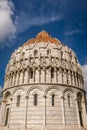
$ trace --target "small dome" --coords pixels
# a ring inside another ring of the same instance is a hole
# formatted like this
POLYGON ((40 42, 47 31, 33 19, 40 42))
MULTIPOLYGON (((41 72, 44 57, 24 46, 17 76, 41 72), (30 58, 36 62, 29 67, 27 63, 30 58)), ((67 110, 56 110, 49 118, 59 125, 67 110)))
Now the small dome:
POLYGON ((36 38, 50 38, 50 35, 45 31, 41 31, 41 32, 37 34, 36 38))
POLYGON ((46 43, 48 42, 61 45, 61 43, 58 39, 54 38, 52 38, 46 31, 42 31, 38 33, 35 38, 33 38, 29 40, 25 43, 24 43, 23 47, 24 46, 31 44, 43 42, 46 43))

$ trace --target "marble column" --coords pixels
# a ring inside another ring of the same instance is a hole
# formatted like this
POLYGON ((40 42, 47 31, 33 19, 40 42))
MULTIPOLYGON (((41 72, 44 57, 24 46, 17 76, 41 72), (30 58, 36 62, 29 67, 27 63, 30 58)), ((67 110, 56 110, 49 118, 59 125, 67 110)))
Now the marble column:
POLYGON ((55 82, 57 82, 57 78, 56 67, 54 69, 54 75, 53 82, 57 83, 55 82))
POLYGON ((10 123, 11 115, 12 103, 13 99, 11 98, 10 97, 10 102, 9 113, 8 124, 7 125, 9 129, 10 123))
POLYGON ((73 71, 71 71, 71 85, 74 86, 75 86, 74 77, 73 71))
POLYGON ((3 99, 1 109, 1 123, 0 121, 1 126, 5 126, 5 120, 6 108, 6 103, 3 99))
POLYGON ((59 71, 56 67, 56 81, 58 84, 59 75, 59 71))
POLYGON ((63 77, 62 72, 63 74, 62 69, 63 68, 59 68, 59 83, 62 84, 63 82, 63 77))
POLYGON ((71 74, 69 69, 68 72, 68 81, 69 83, 67 84, 71 85, 71 74))
POLYGON ((23 76, 23 71, 20 72, 19 84, 23 84, 23 78, 24 74, 23 76))
POLYGON ((76 107, 77 115, 78 125, 80 129, 80 123, 79 112, 79 108, 78 107, 77 96, 75 100, 76 100, 76 107))
POLYGON ((52 69, 48 68, 46 70, 46 81, 47 83, 51 82, 51 70, 52 69))
POLYGON ((77 88, 78 86, 77 75, 77 73, 75 73, 76 85, 77 88))
POLYGON ((19 80, 20 76, 18 72, 16 74, 15 85, 18 85, 19 80))
POLYGON ((35 70, 35 83, 39 83, 39 71, 37 67, 35 70))
POLYGON ((84 127, 87 123, 87 113, 86 110, 87 112, 86 107, 86 101, 85 97, 83 97, 82 102, 82 115, 83 125, 84 127))
POLYGON ((30 97, 26 96, 25 95, 26 101, 25 108, 26 106, 25 111, 25 129, 27 129, 27 115, 28 103, 28 98, 30 97))
POLYGON ((24 84, 27 84, 28 82, 28 70, 25 70, 24 79, 24 84))
POLYGON ((63 118, 63 123, 64 127, 66 124, 65 111, 65 107, 64 100, 65 100, 64 96, 61 96, 62 100, 62 106, 63 118))
POLYGON ((41 71, 41 82, 43 82, 44 84, 45 79, 45 75, 44 71, 45 73, 44 68, 42 68, 41 71))
POLYGON ((33 82, 35 82, 35 67, 33 70, 33 82))
POLYGON ((43 103, 44 101, 43 105, 44 109, 43 110, 43 125, 46 126, 46 100, 47 96, 45 95, 43 95, 43 103))
POLYGON ((15 75, 13 74, 12 86, 14 86, 15 80, 15 75))
POLYGON ((27 71, 28 71, 28 84, 30 82, 30 78, 29 67, 27 71))
POLYGON ((13 84, 15 87, 16 83, 16 72, 14 75, 14 84, 13 84))
POLYGON ((8 87, 10 87, 10 74, 8 77, 8 87))
POLYGON ((39 74, 39 82, 41 82, 41 71, 40 67, 38 68, 39 74))

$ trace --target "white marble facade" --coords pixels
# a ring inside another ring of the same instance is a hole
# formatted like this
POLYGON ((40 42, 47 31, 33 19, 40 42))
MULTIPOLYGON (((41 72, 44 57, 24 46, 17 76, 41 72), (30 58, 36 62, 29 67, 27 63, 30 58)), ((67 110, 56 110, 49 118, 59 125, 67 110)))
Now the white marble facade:
POLYGON ((64 128, 80 128, 82 127, 87 128, 86 95, 84 88, 84 83, 81 68, 79 63, 76 57, 76 54, 69 48, 58 40, 51 37, 50 36, 47 32, 43 31, 38 34, 34 40, 33 39, 30 40, 16 50, 15 50, 10 59, 7 65, 6 70, 4 86, 3 93, 3 98, 1 110, 1 126, 6 127, 6 126, 10 128, 24 128, 29 129, 27 128, 36 129, 41 129, 45 128, 49 130, 53 129, 64 128))

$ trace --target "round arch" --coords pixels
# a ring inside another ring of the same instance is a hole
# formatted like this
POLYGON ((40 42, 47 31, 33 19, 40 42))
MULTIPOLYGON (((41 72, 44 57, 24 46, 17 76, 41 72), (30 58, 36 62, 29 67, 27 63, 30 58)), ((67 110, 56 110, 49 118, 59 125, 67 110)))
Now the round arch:
POLYGON ((17 90, 22 90, 23 91, 25 90, 21 87, 17 88, 15 88, 12 93, 13 96, 17 90))
POLYGON ((11 97, 11 95, 10 91, 6 91, 4 95, 4 99, 9 98, 7 97, 11 97))
POLYGON ((63 92, 63 94, 64 96, 66 92, 69 92, 74 93, 74 90, 71 88, 66 88, 63 92))
POLYGON ((37 89, 43 92, 44 94, 44 90, 41 88, 37 86, 36 87, 34 86, 30 88, 27 90, 26 96, 29 96, 29 94, 32 90, 37 89))
POLYGON ((61 93, 62 93, 61 89, 59 87, 53 86, 49 86, 45 91, 45 95, 47 95, 48 91, 52 89, 55 89, 61 93))

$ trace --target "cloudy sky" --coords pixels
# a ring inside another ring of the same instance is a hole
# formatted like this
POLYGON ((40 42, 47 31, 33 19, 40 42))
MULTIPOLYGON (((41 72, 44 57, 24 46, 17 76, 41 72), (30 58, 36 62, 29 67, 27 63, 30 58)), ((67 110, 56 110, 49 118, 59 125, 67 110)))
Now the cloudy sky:
POLYGON ((57 38, 74 50, 76 53, 79 61, 82 66, 83 71, 85 80, 87 81, 86 79, 87 75, 87 0, 23 0, 0 0, 0 86, 3 86, 5 69, 6 65, 7 64, 12 52, 20 46, 29 39, 35 37, 35 35, 39 32, 43 30, 45 30, 51 34, 52 36, 57 38))

